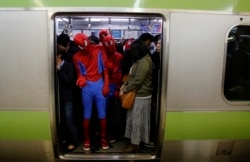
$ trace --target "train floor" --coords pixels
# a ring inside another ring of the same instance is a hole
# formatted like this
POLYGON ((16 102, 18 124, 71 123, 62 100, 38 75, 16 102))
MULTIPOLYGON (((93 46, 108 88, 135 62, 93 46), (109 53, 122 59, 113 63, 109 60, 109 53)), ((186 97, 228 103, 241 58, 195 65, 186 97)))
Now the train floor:
MULTIPOLYGON (((102 153, 106 152, 113 153, 120 153, 124 152, 122 150, 125 146, 129 144, 129 140, 125 138, 122 137, 122 138, 114 142, 109 144, 109 148, 110 149, 104 150, 100 147, 99 143, 94 144, 94 146, 92 143, 91 150, 87 152, 86 153, 92 152, 90 153, 102 153)), ((139 153, 151 153, 155 152, 155 147, 146 147, 145 144, 141 143, 139 153)), ((71 152, 74 153, 85 153, 85 152, 82 147, 82 142, 79 142, 78 146, 71 152)))

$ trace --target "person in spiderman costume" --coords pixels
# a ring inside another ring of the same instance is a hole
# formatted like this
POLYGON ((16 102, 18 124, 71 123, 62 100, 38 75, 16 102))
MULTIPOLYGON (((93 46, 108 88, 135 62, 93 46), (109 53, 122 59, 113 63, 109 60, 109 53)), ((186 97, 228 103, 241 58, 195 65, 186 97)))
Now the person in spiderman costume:
POLYGON ((104 44, 103 43, 103 41, 106 36, 110 34, 109 33, 108 30, 104 29, 101 29, 99 33, 99 37, 100 43, 104 44))
POLYGON ((107 66, 106 64, 109 74, 109 82, 110 90, 109 94, 116 95, 114 96, 119 97, 119 91, 121 84, 122 75, 121 68, 121 62, 123 58, 122 54, 118 53, 116 50, 116 43, 112 36, 111 35, 107 35, 103 40, 103 47, 107 56, 107 66))
POLYGON ((101 145, 102 149, 109 149, 109 145, 108 145, 106 129, 107 129, 106 110, 106 97, 109 93, 109 81, 108 72, 105 66, 106 58, 106 54, 103 54, 103 51, 101 47, 92 45, 86 35, 82 33, 77 33, 74 38, 74 41, 80 49, 73 57, 73 63, 75 67, 76 71, 77 77, 76 85, 80 87, 82 90, 83 115, 83 131, 84 135, 83 150, 88 151, 90 150, 90 134, 89 129, 90 125, 90 121, 92 113, 93 102, 95 102, 97 109, 98 116, 100 123, 100 127, 101 145))
POLYGON ((107 110, 108 130, 108 134, 110 142, 115 142, 118 137, 122 135, 121 124, 121 108, 119 105, 119 93, 120 87, 122 83, 122 79, 121 62, 123 58, 123 55, 117 52, 116 49, 116 43, 112 36, 111 35, 107 35, 102 39, 102 43, 103 49, 104 49, 107 56, 107 67, 109 75, 109 94, 107 98, 107 110))

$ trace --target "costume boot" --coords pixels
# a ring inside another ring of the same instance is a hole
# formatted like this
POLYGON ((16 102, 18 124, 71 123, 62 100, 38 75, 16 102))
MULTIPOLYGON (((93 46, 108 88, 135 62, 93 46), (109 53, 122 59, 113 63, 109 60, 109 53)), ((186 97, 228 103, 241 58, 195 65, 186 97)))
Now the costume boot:
POLYGON ((100 124, 101 138, 101 143, 102 149, 107 150, 105 149, 109 149, 109 145, 107 139, 107 129, 106 131, 107 127, 107 121, 104 117, 104 119, 100 119, 100 124))
POLYGON ((90 150, 90 141, 89 128, 90 120, 88 119, 83 119, 83 131, 84 137, 83 150, 88 151, 90 150))

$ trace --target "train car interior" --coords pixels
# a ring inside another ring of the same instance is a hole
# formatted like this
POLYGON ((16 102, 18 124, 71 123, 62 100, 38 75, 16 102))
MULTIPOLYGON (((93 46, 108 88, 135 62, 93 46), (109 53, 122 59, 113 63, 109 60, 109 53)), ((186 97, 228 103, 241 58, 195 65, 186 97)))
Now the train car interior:
MULTIPOLYGON (((83 144, 82 111, 83 111, 79 88, 76 87, 74 108, 75 120, 77 127, 79 138, 78 145, 74 150, 69 152, 64 150, 63 141, 63 135, 59 132, 62 128, 62 121, 60 109, 59 98, 56 97, 56 109, 54 116, 56 123, 55 139, 54 141, 56 154, 61 158, 72 159, 80 158, 87 159, 96 159, 105 157, 105 159, 113 159, 115 155, 125 159, 131 157, 136 157, 146 159, 156 159, 160 154, 161 145, 159 143, 160 139, 158 135, 164 133, 159 130, 160 106, 160 99, 159 101, 160 91, 157 92, 157 103, 152 106, 151 110, 154 110, 153 123, 151 133, 153 145, 149 145, 142 143, 140 144, 141 148, 138 154, 127 154, 123 153, 122 148, 127 145, 129 140, 124 137, 125 125, 124 119, 127 111, 119 106, 115 112, 118 122, 116 126, 120 129, 120 137, 114 140, 116 142, 109 140, 109 150, 103 150, 99 144, 99 140, 97 116, 95 106, 93 106, 93 111, 90 123, 91 146, 91 150, 87 152, 83 150, 83 144), (90 156, 95 155, 97 156, 90 156)), ((94 43, 99 44, 99 32, 103 29, 108 30, 116 42, 117 51, 123 55, 124 43, 125 41, 131 39, 137 39, 143 33, 150 33, 153 37, 162 35, 163 21, 163 16, 155 14, 143 14, 145 15, 131 14, 69 14, 62 13, 54 15, 54 44, 56 48, 57 38, 61 33, 67 34, 73 43, 74 35, 78 33, 83 33, 89 37, 94 43)), ((149 48, 150 52, 154 52, 157 46, 152 42, 149 48)), ((57 87, 58 82, 56 81, 58 77, 57 73, 55 71, 55 87, 57 87)), ((73 55, 77 49, 72 46, 71 54, 73 55)), ((56 96, 58 95, 58 89, 56 89, 56 96)), ((160 73, 160 68, 158 72, 160 73)))

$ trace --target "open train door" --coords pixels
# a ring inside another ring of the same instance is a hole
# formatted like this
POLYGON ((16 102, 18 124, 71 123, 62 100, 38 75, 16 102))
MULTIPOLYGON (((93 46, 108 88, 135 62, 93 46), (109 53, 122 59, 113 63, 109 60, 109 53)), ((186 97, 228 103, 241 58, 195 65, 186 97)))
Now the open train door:
POLYGON ((165 111, 161 109, 161 101, 163 97, 161 94, 161 89, 165 87, 161 83, 162 77, 162 71, 167 71, 162 69, 162 60, 167 58, 161 54, 166 51, 162 50, 167 44, 166 38, 167 30, 163 30, 166 26, 167 23, 163 14, 153 11, 134 13, 121 12, 121 11, 113 13, 105 11, 101 12, 97 10, 94 12, 86 12, 66 11, 58 12, 53 16, 52 23, 54 30, 53 39, 54 37, 55 69, 55 108, 53 116, 55 134, 54 135, 55 154, 58 159, 83 160, 115 160, 160 160, 161 150, 163 139, 165 116, 165 111), (72 150, 65 149, 64 142, 65 133, 63 133, 64 126, 63 112, 61 107, 59 91, 59 74, 56 65, 56 61, 57 45, 61 42, 58 38, 65 34, 70 40, 70 47, 68 51, 68 61, 73 63, 72 60, 73 55, 79 50, 79 47, 74 44, 74 36, 78 33, 83 33, 94 43, 98 46, 102 46, 99 35, 104 28, 114 39, 116 43, 116 51, 124 56, 124 51, 126 47, 126 41, 138 39, 143 33, 149 33, 153 38, 148 50, 152 57, 157 52, 157 56, 152 58, 153 60, 158 62, 154 64, 153 71, 154 93, 152 99, 150 118, 148 118, 148 121, 151 125, 147 135, 150 139, 148 143, 141 142, 139 152, 124 153, 123 148, 128 144, 130 140, 124 136, 126 125, 126 110, 121 107, 119 101, 113 102, 111 116, 108 107, 107 114, 109 114, 106 118, 111 118, 112 122, 108 122, 108 130, 109 128, 118 135, 115 139, 109 138, 109 149, 103 150, 100 144, 99 123, 95 103, 94 101, 90 123, 90 139, 91 143, 90 150, 87 151, 83 149, 83 140, 84 132, 82 122, 84 110, 82 104, 81 88, 74 86, 73 114, 74 122, 77 128, 78 140, 75 148, 72 150))

